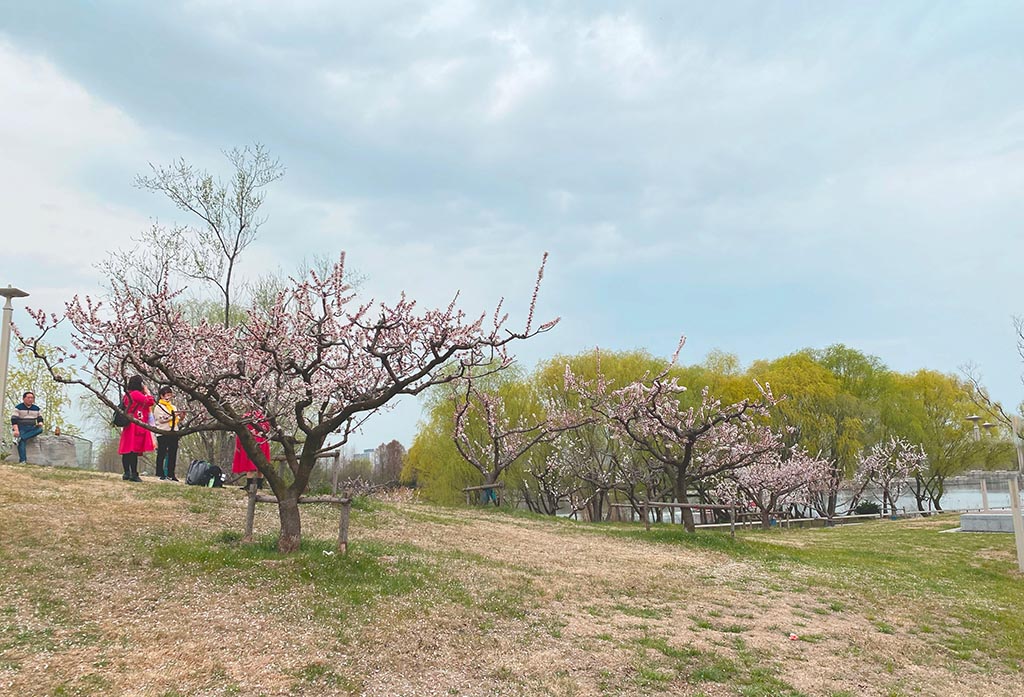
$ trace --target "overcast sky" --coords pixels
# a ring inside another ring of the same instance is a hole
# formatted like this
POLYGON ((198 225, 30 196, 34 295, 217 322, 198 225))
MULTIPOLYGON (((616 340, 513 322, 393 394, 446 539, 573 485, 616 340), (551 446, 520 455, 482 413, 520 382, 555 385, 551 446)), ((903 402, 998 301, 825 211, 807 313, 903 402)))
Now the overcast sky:
MULTIPOLYGON (((403 289, 428 303, 443 304, 460 287, 466 310, 482 311, 504 296, 514 318, 523 319, 537 266, 545 249, 552 253, 538 314, 564 319, 557 329, 518 350, 524 363, 599 346, 669 355, 683 332, 690 338, 681 360, 696 363, 713 347, 737 354, 744 362, 841 342, 876 355, 897 370, 950 370, 974 361, 996 397, 1014 406, 1024 396, 1011 316, 1024 313, 1020 268, 1024 253, 1024 6, 1017 2, 707 3, 516 2, 479 4, 459 1, 347 3, 324 1, 61 2, 0 0, 0 282, 31 291, 28 306, 59 310, 63 300, 99 287, 94 263, 152 222, 181 219, 164 201, 132 187, 134 175, 179 156, 223 172, 221 150, 259 140, 285 163, 288 175, 271 189, 265 209, 270 219, 241 267, 248 274, 293 267, 305 256, 346 252, 373 295, 391 300, 403 289)), ((363 449, 396 436, 408 446, 420 411, 414 401, 371 424, 354 445, 363 449)))

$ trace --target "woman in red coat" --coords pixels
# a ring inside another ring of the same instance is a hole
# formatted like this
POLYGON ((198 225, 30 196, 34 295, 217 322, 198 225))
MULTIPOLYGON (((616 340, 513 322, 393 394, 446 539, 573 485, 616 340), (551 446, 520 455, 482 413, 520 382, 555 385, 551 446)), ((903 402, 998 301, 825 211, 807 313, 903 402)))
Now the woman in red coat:
MULTIPOLYGON (((121 456, 124 471, 123 480, 141 482, 138 472, 138 455, 155 450, 152 433, 140 425, 131 422, 122 429, 118 451, 121 456)), ((129 379, 123 401, 127 414, 141 423, 148 423, 155 400, 145 385, 141 376, 136 375, 129 379)))
MULTIPOLYGON (((232 466, 232 473, 237 474, 245 473, 246 477, 246 484, 241 489, 248 489, 252 484, 252 480, 256 478, 257 488, 263 488, 263 475, 257 468, 245 452, 242 446, 240 438, 236 435, 236 442, 232 466)), ((264 418, 260 411, 245 413, 244 417, 253 419, 254 423, 246 425, 248 429, 253 436, 268 462, 270 458, 270 446, 266 436, 270 429, 270 425, 264 418)))

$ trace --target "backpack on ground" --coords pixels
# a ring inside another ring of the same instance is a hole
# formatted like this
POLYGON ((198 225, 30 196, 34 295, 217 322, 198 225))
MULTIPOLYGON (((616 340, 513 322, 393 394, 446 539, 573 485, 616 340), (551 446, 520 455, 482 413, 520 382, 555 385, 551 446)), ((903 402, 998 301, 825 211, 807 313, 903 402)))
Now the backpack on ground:
POLYGON ((219 488, 223 486, 223 474, 220 468, 205 461, 196 459, 191 461, 186 475, 185 482, 188 485, 219 488))
POLYGON ((114 427, 123 428, 129 425, 130 421, 127 414, 125 402, 126 395, 122 395, 118 405, 113 410, 112 420, 111 422, 114 427))

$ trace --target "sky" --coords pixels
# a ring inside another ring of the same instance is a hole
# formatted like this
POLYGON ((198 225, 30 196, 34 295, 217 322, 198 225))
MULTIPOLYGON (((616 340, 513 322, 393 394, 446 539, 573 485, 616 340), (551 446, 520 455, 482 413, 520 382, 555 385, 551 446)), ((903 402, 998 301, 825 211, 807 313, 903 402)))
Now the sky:
MULTIPOLYGON (((284 163, 287 175, 268 191, 262 235, 243 257, 241 271, 254 276, 345 250, 370 296, 392 301, 403 290, 427 305, 445 305, 457 289, 468 312, 492 310, 499 298, 522 323, 542 254, 551 253, 538 308, 540 319, 563 318, 556 329, 516 349, 525 367, 559 353, 640 348, 669 357, 683 333, 689 338, 680 361, 697 363, 713 348, 736 354, 744 363, 840 342, 877 356, 894 369, 952 371, 973 362, 994 397, 1015 406, 1024 396, 1012 316, 1024 315, 1019 266, 1024 254, 1024 5, 1014 2, 760 3, 465 2, 461 1, 346 3, 324 0, 65 3, 0 0, 0 281, 32 293, 17 305, 15 322, 25 322, 24 306, 59 311, 73 294, 98 293, 101 279, 95 264, 153 222, 188 222, 165 201, 132 185, 136 175, 180 157, 227 175, 223 150, 259 141, 284 163)), ((421 407, 409 398, 352 439, 357 450, 396 438, 410 445, 421 407)))

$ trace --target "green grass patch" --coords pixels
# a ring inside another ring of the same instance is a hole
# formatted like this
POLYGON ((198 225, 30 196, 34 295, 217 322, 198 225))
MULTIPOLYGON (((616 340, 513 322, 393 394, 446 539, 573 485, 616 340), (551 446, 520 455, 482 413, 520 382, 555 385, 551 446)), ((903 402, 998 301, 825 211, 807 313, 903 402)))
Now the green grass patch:
POLYGON ((715 688, 707 687, 708 691, 718 694, 725 685, 730 693, 750 697, 802 697, 798 691, 777 677, 777 668, 769 662, 767 655, 750 649, 742 639, 733 639, 731 644, 735 650, 735 658, 713 651, 701 650, 691 646, 671 646, 664 637, 645 635, 632 640, 634 644, 645 651, 634 663, 633 683, 642 688, 667 689, 666 684, 671 680, 683 681, 695 689, 704 684, 715 684, 715 688))
POLYGON ((448 526, 472 526, 472 521, 461 519, 462 518, 448 517, 419 511, 409 510, 404 510, 399 514, 405 518, 412 521, 435 525, 448 526))
POLYGON ((525 619, 531 607, 535 606, 539 597, 539 593, 529 578, 521 577, 517 579, 511 579, 504 585, 492 588, 474 604, 488 616, 495 618, 518 620, 525 619))
POLYGON ((635 642, 640 646, 659 652, 665 657, 682 661, 686 661, 701 654, 698 650, 692 647, 677 648, 670 646, 664 638, 648 636, 636 639, 635 642))
POLYGON ((349 693, 358 693, 362 688, 362 683, 340 674, 327 665, 319 662, 314 662, 302 667, 294 675, 298 681, 293 690, 301 694, 314 686, 320 686, 332 688, 338 688, 349 693))
POLYGON ((633 676, 634 683, 639 687, 648 688, 663 689, 667 683, 672 681, 675 677, 674 673, 666 671, 662 671, 654 667, 646 665, 641 665, 636 667, 633 676))
POLYGON ((383 599, 415 594, 418 603, 422 605, 442 600, 464 602, 468 596, 459 584, 444 574, 421 552, 413 546, 363 541, 352 542, 347 555, 337 554, 334 541, 304 539, 298 552, 288 555, 278 554, 276 535, 265 535, 250 544, 242 544, 238 532, 226 531, 218 534, 174 539, 161 542, 145 541, 153 566, 184 576, 204 575, 211 582, 226 587, 240 584, 251 587, 268 587, 291 593, 297 590, 313 607, 315 616, 322 618, 346 618, 357 608, 364 611, 383 599))

